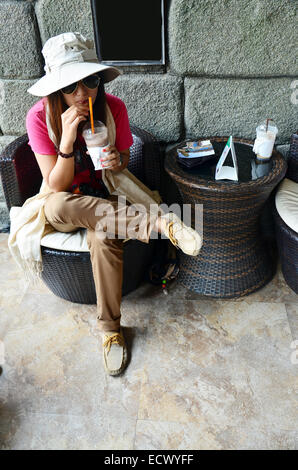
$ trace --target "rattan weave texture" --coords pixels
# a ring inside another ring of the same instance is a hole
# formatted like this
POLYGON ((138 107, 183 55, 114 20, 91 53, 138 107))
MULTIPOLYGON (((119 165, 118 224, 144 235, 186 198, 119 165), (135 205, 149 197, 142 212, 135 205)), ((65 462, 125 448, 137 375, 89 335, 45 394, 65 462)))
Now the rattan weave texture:
POLYGON ((279 250, 281 265, 282 272, 287 283, 296 294, 298 294, 298 233, 294 231, 282 220, 275 207, 274 214, 276 226, 276 232, 277 242, 279 250))
POLYGON ((288 168, 287 172, 286 177, 298 183, 298 135, 297 133, 292 135, 290 148, 288 162, 288 168))
MULTIPOLYGON (((277 242, 281 263, 281 268, 286 282, 297 295, 298 293, 298 233, 293 230, 282 220, 275 207, 274 211, 275 227, 277 242)), ((298 134, 296 133, 291 136, 291 142, 288 160, 288 169, 285 177, 295 181, 298 185, 298 134)))
MULTIPOLYGON (((41 246, 43 261, 43 280, 53 293, 67 300, 85 304, 96 304, 96 296, 91 263, 89 253, 57 250, 41 246)), ((6 147, 0 156, 0 171, 6 203, 9 210, 13 206, 21 206, 25 200, 38 192, 42 181, 42 176, 34 155, 28 144, 28 135, 24 134, 6 147)), ((160 173, 161 163, 159 146, 157 140, 149 133, 135 126, 131 126, 134 142, 131 148, 131 155, 128 168, 131 172, 152 189, 160 189, 160 173)), ((130 240, 124 244, 123 295, 135 289, 143 279, 154 252, 157 240, 151 240, 149 244, 142 243, 136 240, 130 240)))
MULTIPOLYGON (((273 152, 271 169, 270 174, 252 181, 245 174, 247 181, 215 181, 214 177, 200 176, 200 170, 193 172, 182 169, 176 160, 176 146, 167 153, 165 161, 165 169, 176 182, 184 204, 191 204, 192 210, 192 226, 194 227, 196 204, 203 205, 203 226, 200 230, 203 236, 203 246, 197 258, 180 254, 181 265, 178 280, 186 287, 206 296, 222 298, 231 298, 245 296, 258 289, 270 281, 274 273, 274 264, 269 252, 262 238, 259 223, 259 218, 265 203, 273 190, 285 174, 287 166, 285 161, 281 154, 276 151, 273 152)), ((254 144, 248 140, 234 138, 238 160, 245 168, 249 168, 248 160, 253 157, 251 146, 254 144)), ((222 143, 222 149, 229 137, 207 137, 214 143, 222 143)), ((206 138, 200 137, 199 141, 206 138)))

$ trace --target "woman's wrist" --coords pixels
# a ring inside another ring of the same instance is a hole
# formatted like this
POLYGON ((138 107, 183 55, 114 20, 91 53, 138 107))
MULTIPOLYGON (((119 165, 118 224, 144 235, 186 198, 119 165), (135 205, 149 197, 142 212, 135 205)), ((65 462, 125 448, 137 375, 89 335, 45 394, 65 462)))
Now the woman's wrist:
POLYGON ((61 153, 66 154, 74 153, 73 152, 73 146, 70 146, 60 145, 59 149, 61 153))
POLYGON ((69 154, 73 152, 73 143, 62 140, 64 139, 62 137, 60 144, 59 149, 62 153, 67 154, 69 154))
POLYGON ((121 171, 127 167, 129 160, 129 156, 128 156, 124 154, 120 154, 120 160, 121 164, 119 166, 119 170, 117 171, 121 171))

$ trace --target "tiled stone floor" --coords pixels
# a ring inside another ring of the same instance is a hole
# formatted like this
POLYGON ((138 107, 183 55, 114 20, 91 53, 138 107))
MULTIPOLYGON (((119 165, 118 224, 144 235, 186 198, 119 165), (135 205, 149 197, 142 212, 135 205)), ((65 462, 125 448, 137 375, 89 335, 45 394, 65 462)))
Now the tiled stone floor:
POLYGON ((2 449, 264 449, 297 449, 297 370, 292 341, 298 340, 298 296, 287 286, 279 268, 275 277, 267 286, 245 298, 233 300, 208 300, 174 283, 168 297, 152 285, 145 284, 124 298, 122 303, 123 323, 132 353, 130 363, 124 375, 118 378, 106 376, 103 369, 95 319, 96 307, 70 303, 53 295, 46 286, 24 289, 21 275, 10 256, 7 246, 8 234, 0 233, 0 336, 5 346, 5 361, 0 379, 0 436, 2 449))

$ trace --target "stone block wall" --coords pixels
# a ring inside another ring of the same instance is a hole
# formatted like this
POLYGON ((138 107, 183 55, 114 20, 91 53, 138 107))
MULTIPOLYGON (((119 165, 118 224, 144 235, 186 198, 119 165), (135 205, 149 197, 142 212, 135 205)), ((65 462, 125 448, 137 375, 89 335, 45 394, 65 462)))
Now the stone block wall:
MULTIPOLYGON (((232 134, 239 137, 254 138, 256 125, 267 117, 274 118, 279 128, 278 143, 285 152, 292 133, 297 130, 297 99, 292 86, 297 74, 297 65, 295 61, 295 29, 297 14, 297 3, 289 0, 194 0, 168 0, 167 31, 167 53, 168 59, 164 74, 142 68, 139 73, 125 69, 125 73, 106 87, 107 91, 115 94, 125 101, 131 122, 153 133, 165 145, 184 139, 199 136, 232 134)), ((25 117, 28 109, 39 99, 25 92, 43 73, 42 46, 49 37, 68 31, 78 31, 90 38, 94 38, 90 0, 0 0, 0 150, 11 140, 25 132, 25 117)), ((122 32, 114 32, 120 41, 122 32)))

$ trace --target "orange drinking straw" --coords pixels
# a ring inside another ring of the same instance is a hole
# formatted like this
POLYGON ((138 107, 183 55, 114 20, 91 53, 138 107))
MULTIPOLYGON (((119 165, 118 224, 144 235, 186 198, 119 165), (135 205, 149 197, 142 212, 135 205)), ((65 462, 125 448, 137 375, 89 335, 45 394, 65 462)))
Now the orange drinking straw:
POLYGON ((93 98, 89 97, 89 106, 90 114, 91 128, 93 135, 94 133, 94 123, 93 114, 92 99, 93 98))

